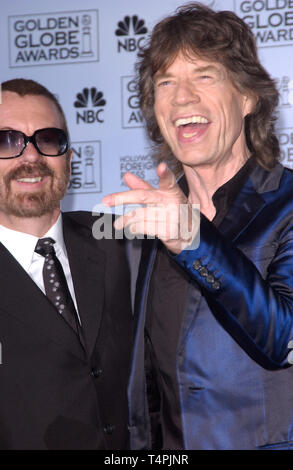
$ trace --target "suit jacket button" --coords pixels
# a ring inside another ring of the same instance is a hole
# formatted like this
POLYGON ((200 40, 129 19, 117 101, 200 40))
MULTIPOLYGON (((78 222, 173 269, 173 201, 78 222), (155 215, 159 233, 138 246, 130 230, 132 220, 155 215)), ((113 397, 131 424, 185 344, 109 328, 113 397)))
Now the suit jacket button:
POLYGON ((215 281, 215 279, 213 275, 209 274, 206 278, 206 281, 209 283, 214 283, 215 281))
POLYGON ((207 277, 209 273, 208 269, 205 267, 201 267, 199 270, 199 272, 200 276, 205 277, 207 277))
POLYGON ((220 282, 216 281, 212 283, 211 286, 214 290, 219 290, 221 286, 220 282))
POLYGON ((98 368, 92 368, 91 373, 91 375, 95 378, 101 377, 100 376, 102 373, 102 369, 98 368))
POLYGON ((109 435, 113 433, 115 429, 115 426, 110 424, 106 424, 104 427, 104 432, 109 435))
POLYGON ((201 261, 199 260, 195 260, 192 265, 195 270, 199 270, 202 266, 201 261))

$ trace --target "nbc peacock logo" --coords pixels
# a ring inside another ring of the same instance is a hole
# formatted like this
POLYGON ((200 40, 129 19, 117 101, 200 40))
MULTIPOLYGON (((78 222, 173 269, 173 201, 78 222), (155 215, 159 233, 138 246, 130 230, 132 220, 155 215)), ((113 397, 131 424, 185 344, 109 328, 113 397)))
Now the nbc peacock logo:
POLYGON ((115 31, 115 35, 122 38, 118 40, 117 49, 119 53, 123 50, 130 52, 134 52, 143 47, 143 43, 145 40, 145 36, 148 31, 145 25, 145 20, 138 17, 138 15, 133 15, 131 16, 127 15, 122 20, 117 22, 117 28, 115 31))
POLYGON ((147 33, 147 29, 145 26, 145 21, 141 19, 136 15, 131 16, 133 17, 127 16, 125 16, 123 21, 119 21, 118 24, 118 29, 114 33, 118 36, 125 36, 129 35, 132 26, 133 32, 136 35, 141 34, 145 34, 147 33))
POLYGON ((89 124, 98 122, 99 123, 103 123, 104 121, 103 115, 106 102, 102 91, 98 91, 96 87, 87 88, 85 87, 82 91, 76 94, 76 99, 74 102, 74 107, 82 110, 76 112, 76 123, 79 124, 82 122, 89 124))

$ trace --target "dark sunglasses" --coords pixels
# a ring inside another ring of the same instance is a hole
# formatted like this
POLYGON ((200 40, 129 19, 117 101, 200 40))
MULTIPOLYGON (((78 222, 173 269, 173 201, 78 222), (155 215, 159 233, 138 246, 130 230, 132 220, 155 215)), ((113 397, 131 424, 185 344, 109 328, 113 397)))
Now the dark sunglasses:
POLYGON ((69 145, 67 134, 62 129, 56 128, 43 128, 45 129, 40 129, 34 132, 33 136, 28 136, 20 131, 14 130, 0 130, 0 159, 7 159, 16 158, 22 155, 28 143, 31 142, 39 153, 44 156, 55 157, 62 155, 67 152, 69 145))

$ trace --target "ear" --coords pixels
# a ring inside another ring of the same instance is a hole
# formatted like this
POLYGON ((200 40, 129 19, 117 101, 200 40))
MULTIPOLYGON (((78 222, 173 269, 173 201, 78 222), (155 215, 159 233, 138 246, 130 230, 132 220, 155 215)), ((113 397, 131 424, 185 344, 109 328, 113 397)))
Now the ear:
POLYGON ((68 165, 69 175, 71 175, 71 163, 73 156, 73 150, 71 149, 69 149, 66 155, 67 165, 68 165))
POLYGON ((67 153, 67 159, 68 159, 70 163, 70 165, 73 157, 73 150, 71 149, 69 149, 67 153))
POLYGON ((255 95, 245 96, 247 95, 243 96, 243 118, 249 114, 251 114, 254 110, 258 100, 258 99, 255 95))

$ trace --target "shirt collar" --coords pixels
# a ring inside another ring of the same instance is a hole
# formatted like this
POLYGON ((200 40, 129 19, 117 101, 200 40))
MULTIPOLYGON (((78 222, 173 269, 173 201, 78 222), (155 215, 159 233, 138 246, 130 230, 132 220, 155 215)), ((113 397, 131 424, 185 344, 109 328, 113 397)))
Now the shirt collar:
MULTIPOLYGON (((0 241, 26 271, 28 271, 32 262, 33 257, 36 244, 39 238, 33 235, 13 230, 1 225, 0 226, 0 241)), ((56 254, 60 249, 66 256, 66 251, 63 234, 62 214, 60 213, 56 222, 42 238, 49 237, 53 238, 56 242, 56 254)))
MULTIPOLYGON (((238 194, 244 185, 246 181, 249 177, 253 170, 257 165, 255 159, 252 155, 246 162, 238 171, 233 177, 216 190, 212 197, 213 203, 216 209, 216 214, 212 221, 214 225, 219 226, 225 216, 235 200, 238 194)), ((188 196, 189 189, 186 177, 183 175, 178 182, 179 186, 186 196, 188 196)))
POLYGON ((233 177, 216 190, 212 197, 216 209, 219 202, 220 205, 224 197, 227 201, 227 205, 231 206, 233 202, 248 178, 250 174, 256 165, 254 158, 250 157, 242 167, 238 171, 233 177))
POLYGON ((49 237, 53 238, 56 242, 54 246, 57 254, 58 257, 58 253, 57 251, 60 250, 67 256, 63 233, 63 228, 62 217, 61 212, 56 222, 42 238, 49 237))

